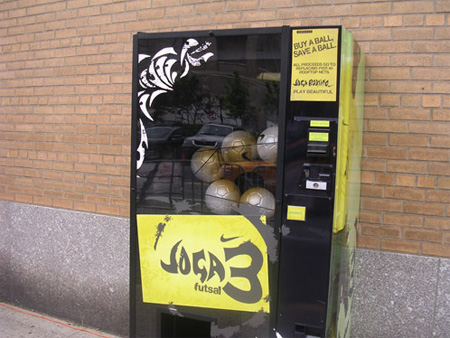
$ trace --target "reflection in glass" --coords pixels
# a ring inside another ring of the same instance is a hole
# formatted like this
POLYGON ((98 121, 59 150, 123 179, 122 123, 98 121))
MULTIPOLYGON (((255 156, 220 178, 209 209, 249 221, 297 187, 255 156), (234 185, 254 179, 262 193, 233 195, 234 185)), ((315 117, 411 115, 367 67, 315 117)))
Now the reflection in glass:
MULTIPOLYGON (((275 34, 209 37, 192 39, 164 39, 142 43, 139 54, 145 56, 139 64, 140 82, 140 117, 146 133, 138 135, 138 144, 143 144, 145 151, 142 163, 137 172, 137 205, 139 213, 179 213, 183 214, 214 213, 235 214, 242 195, 252 188, 259 188, 261 200, 271 200, 275 193, 278 105, 280 69, 280 36, 275 34), (207 202, 215 199, 222 200, 223 205, 232 205, 232 208, 211 208, 207 202), (208 188, 218 179, 226 183, 221 189, 208 188), (238 198, 229 192, 238 189, 238 198)), ((257 193, 251 198, 245 197, 246 203, 259 204, 257 193)), ((270 216, 271 212, 262 212, 270 216)))
MULTIPOLYGON (((169 218, 173 215, 242 215, 258 221, 264 226, 259 216, 265 216, 267 226, 273 229, 275 206, 280 76, 281 32, 262 34, 257 33, 225 36, 206 36, 193 38, 159 38, 138 40, 138 87, 137 132, 136 214, 165 215, 169 218)), ((205 335, 200 334, 198 329, 193 330, 199 336, 268 336, 269 326, 269 315, 267 311, 251 312, 199 307, 177 306, 175 316, 167 316, 160 311, 173 311, 156 304, 143 302, 139 275, 136 280, 136 328, 137 336, 177 335, 186 334, 192 325, 197 325, 199 320, 205 320, 205 335), (183 316, 191 316, 192 320, 176 322, 179 312, 183 316)), ((161 224, 160 238, 164 241, 164 226, 161 224)), ((270 300, 268 295, 264 300, 268 305, 270 300)), ((227 242, 226 246, 232 246, 234 242, 227 242)), ((139 265, 136 274, 141 272, 139 265)))

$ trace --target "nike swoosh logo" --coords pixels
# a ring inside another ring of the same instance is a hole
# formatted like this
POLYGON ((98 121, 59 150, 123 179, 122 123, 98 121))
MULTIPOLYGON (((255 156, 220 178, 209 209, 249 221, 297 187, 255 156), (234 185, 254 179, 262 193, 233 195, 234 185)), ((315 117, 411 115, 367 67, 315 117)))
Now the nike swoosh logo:
POLYGON ((227 242, 238 238, 240 237, 242 236, 240 236, 225 238, 223 234, 222 233, 221 239, 220 237, 221 242, 227 242))

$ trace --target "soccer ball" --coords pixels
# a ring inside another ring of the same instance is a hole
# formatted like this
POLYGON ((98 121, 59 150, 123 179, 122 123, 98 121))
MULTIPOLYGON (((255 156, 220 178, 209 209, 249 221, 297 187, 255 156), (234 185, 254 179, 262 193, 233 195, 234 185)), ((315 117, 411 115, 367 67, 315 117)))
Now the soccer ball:
POLYGON ((233 207, 237 207, 240 197, 240 192, 238 187, 231 181, 225 179, 221 179, 214 182, 209 185, 206 191, 205 198, 205 204, 211 211, 216 214, 231 214, 233 207))
POLYGON ((221 167, 222 158, 220 152, 216 149, 212 147, 204 147, 197 150, 193 155, 191 159, 191 169, 196 178, 205 183, 210 183, 219 179, 223 177, 223 170, 221 167))
POLYGON ((241 162, 247 160, 255 160, 257 156, 256 146, 256 142, 254 137, 249 133, 245 131, 234 131, 226 136, 222 142, 221 152, 225 162, 241 162))
POLYGON ((259 136, 257 140, 257 148, 258 154, 263 161, 269 162, 276 163, 277 157, 278 135, 278 127, 270 127, 263 131, 259 136))
POLYGON ((275 211, 275 198, 271 192, 266 189, 262 188, 250 188, 241 196, 240 201, 241 204, 247 204, 253 206, 259 215, 264 215, 268 218, 274 217, 275 211))

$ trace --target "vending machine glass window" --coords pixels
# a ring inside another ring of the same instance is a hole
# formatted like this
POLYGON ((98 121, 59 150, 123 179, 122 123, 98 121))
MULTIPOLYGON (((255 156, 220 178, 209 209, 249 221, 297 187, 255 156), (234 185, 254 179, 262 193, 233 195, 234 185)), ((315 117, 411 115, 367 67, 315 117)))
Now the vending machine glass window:
POLYGON ((276 260, 275 220, 281 60, 281 28, 266 29, 156 34, 139 34, 135 35, 133 98, 134 153, 132 183, 132 200, 136 230, 134 234, 132 284, 133 291, 131 333, 136 336, 187 337, 207 337, 234 334, 240 336, 258 335, 262 337, 269 335, 271 299, 269 276, 276 260))

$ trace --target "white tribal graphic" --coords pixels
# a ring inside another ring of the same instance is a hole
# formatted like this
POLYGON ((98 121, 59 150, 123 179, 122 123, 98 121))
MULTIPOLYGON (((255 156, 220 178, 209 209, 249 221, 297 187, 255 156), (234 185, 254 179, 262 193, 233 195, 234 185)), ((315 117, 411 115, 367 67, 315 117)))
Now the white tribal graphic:
MULTIPOLYGON (((156 97, 161 94, 171 91, 177 78, 182 78, 188 74, 191 66, 196 67, 207 61, 215 54, 208 52, 198 57, 196 55, 208 49, 211 43, 207 41, 201 45, 196 39, 191 38, 186 40, 179 55, 173 47, 167 47, 160 50, 153 56, 145 54, 138 54, 138 61, 140 63, 151 57, 150 65, 139 74, 139 85, 144 90, 138 91, 138 97, 140 110, 149 120, 154 121, 149 111, 156 97), (194 51, 190 50, 197 47, 194 51)), ((142 120, 139 119, 141 131, 141 141, 137 150, 139 154, 137 162, 137 170, 141 167, 144 161, 145 155, 145 151, 148 147, 148 140, 142 120)))

